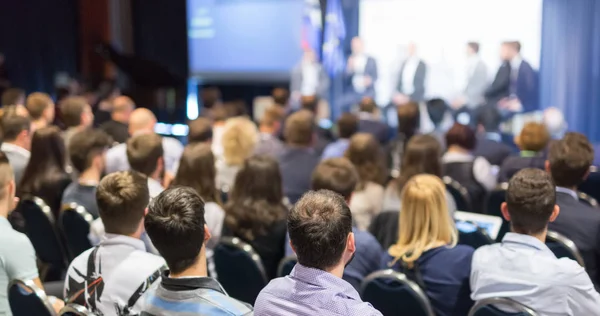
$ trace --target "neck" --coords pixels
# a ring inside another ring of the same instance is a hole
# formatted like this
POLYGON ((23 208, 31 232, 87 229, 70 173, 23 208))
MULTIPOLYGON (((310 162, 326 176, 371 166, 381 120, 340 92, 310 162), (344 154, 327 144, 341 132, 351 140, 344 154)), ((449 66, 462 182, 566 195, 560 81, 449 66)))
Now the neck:
POLYGON ((92 182, 98 182, 100 179, 101 172, 97 170, 94 168, 89 168, 80 174, 79 179, 80 182, 88 181, 92 182))
POLYGON ((546 241, 547 230, 544 230, 544 231, 538 234, 534 234, 530 235, 530 236, 534 237, 539 240, 543 243, 547 242, 546 241))
POLYGON ((129 123, 127 118, 123 116, 118 113, 114 113, 111 115, 111 119, 114 121, 119 122, 125 124, 129 123))
POLYGON ((0 201, 0 217, 7 218, 9 213, 10 213, 9 206, 8 208, 9 202, 5 199, 1 200, 0 201))
POLYGON ((326 270, 326 272, 330 273, 340 278, 344 277, 343 276, 344 270, 345 265, 340 262, 341 263, 330 269, 326 270))
POLYGON ((265 125, 260 125, 259 128, 259 130, 261 133, 273 135, 275 132, 273 127, 265 125))
POLYGON ((161 177, 161 173, 159 169, 158 168, 150 175, 149 176, 149 177, 155 180, 160 181, 161 177))
POLYGON ((452 146, 448 147, 447 152, 462 153, 470 153, 469 151, 459 146, 455 145, 450 145, 452 146))
POLYGON ((179 273, 170 273, 170 277, 174 278, 187 277, 207 277, 207 270, 205 250, 205 246, 203 246, 199 255, 195 263, 190 267, 183 271, 179 273))
POLYGON ((35 130, 43 128, 47 126, 48 124, 48 123, 44 118, 40 118, 32 122, 33 126, 34 124, 35 130))

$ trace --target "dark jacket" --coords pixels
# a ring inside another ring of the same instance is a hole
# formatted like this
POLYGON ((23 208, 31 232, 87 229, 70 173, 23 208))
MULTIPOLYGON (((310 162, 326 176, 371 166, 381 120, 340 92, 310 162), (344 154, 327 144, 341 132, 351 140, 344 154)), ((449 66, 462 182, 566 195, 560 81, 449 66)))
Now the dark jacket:
POLYGON ((284 149, 278 158, 280 168, 282 177, 284 194, 289 199, 292 204, 296 202, 302 195, 310 189, 312 172, 320 161, 320 155, 316 151, 311 148, 305 148, 291 147, 286 145, 284 149))
POLYGON ((100 125, 100 129, 112 137, 113 141, 119 143, 124 143, 128 140, 129 136, 128 125, 114 120, 110 120, 100 125))
MULTIPOLYGON (((424 101, 425 97, 425 82, 427 71, 427 67, 425 63, 421 60, 420 60, 414 75, 413 81, 414 91, 409 97, 411 101, 418 102, 424 101)), ((402 92, 404 83, 403 82, 403 74, 405 67, 406 61, 402 64, 396 89, 398 92, 402 92)))
POLYGON ((501 166, 498 176, 498 182, 508 182, 512 176, 522 169, 529 168, 535 168, 539 169, 544 170, 545 166, 545 157, 542 155, 537 155, 533 157, 511 156, 506 158, 501 166))
POLYGON ((505 159, 511 155, 514 151, 509 146, 501 142, 488 138, 484 135, 478 135, 476 148, 473 152, 473 156, 480 156, 486 158, 490 164, 494 165, 501 166, 505 159))
POLYGON ((374 136, 378 140, 381 145, 386 144, 390 138, 390 128, 386 123, 372 119, 360 119, 359 122, 359 126, 358 131, 362 133, 368 133, 374 136))

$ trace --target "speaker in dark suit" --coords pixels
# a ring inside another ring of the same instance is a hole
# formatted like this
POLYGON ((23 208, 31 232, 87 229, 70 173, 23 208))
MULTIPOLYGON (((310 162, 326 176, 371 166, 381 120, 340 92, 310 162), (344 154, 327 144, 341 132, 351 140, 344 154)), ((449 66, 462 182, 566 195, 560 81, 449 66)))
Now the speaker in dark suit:
POLYGON ((378 78, 378 74, 377 65, 375 59, 365 54, 362 40, 356 36, 351 42, 352 50, 352 54, 348 59, 344 76, 344 96, 341 105, 343 110, 350 110, 355 105, 359 103, 364 97, 375 98, 375 84, 378 78))
POLYGON ((510 85, 511 67, 509 61, 504 61, 501 65, 496 74, 492 83, 485 92, 486 102, 491 105, 495 105, 501 100, 508 97, 510 93, 510 85))
POLYGON ((395 103, 399 104, 403 104, 409 101, 420 102, 425 99, 425 82, 427 71, 427 66, 416 54, 416 45, 413 43, 409 43, 408 48, 408 57, 402 64, 399 74, 396 89, 397 94, 394 98, 395 103))

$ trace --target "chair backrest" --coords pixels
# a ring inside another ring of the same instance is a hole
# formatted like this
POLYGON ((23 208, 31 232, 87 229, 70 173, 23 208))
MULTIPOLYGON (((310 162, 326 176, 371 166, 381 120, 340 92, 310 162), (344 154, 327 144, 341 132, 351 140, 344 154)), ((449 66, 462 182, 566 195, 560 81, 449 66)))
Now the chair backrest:
POLYGON ((25 315, 48 316, 55 316, 56 314, 44 291, 35 285, 35 283, 31 280, 21 281, 23 280, 14 280, 10 282, 8 289, 8 298, 11 310, 13 315, 25 315))
POLYGON ((534 311, 528 307, 522 304, 510 299, 506 298, 489 298, 482 300, 478 301, 471 309, 468 316, 537 316, 538 314, 534 311), (512 312, 507 312, 503 310, 509 310, 512 312))
POLYGON ((481 228, 477 224, 469 222, 459 221, 455 223, 460 236, 457 243, 470 246, 476 249, 482 246, 489 245, 494 242, 488 234, 481 228))
POLYGON ((505 234, 510 231, 510 223, 503 216, 501 212, 501 206, 506 200, 506 191, 508 188, 508 183, 505 182, 500 184, 492 191, 488 194, 485 213, 489 215, 497 216, 501 218, 503 222, 497 237, 496 236, 496 241, 501 241, 505 234))
POLYGON ((577 192, 578 198, 580 202, 587 204, 590 206, 597 208, 599 207, 599 205, 596 199, 583 192, 577 192))
POLYGON ((556 256, 557 258, 561 258, 566 257, 576 261, 584 268, 584 263, 583 258, 581 254, 577 248, 574 242, 563 235, 553 231, 547 231, 546 244, 550 249, 556 256))
POLYGON ((411 281, 403 274, 393 270, 389 269, 372 273, 365 278, 361 285, 360 292, 363 300, 370 303, 384 315, 400 315, 423 316, 435 316, 433 309, 426 295, 420 287, 415 283, 411 281))
POLYGON ((290 274, 290 273, 296 264, 297 262, 297 255, 293 254, 282 259, 279 264, 278 266, 277 273, 277 277, 282 277, 290 274))
POLYGON ((584 193, 593 198, 597 201, 600 200, 600 173, 597 167, 591 165, 590 172, 588 176, 579 186, 578 190, 584 193))
POLYGON ((66 305, 60 310, 59 315, 62 316, 94 316, 94 314, 86 308, 80 305, 71 303, 66 305))
POLYGON ((250 245, 235 237, 223 237, 215 247, 213 257, 219 281, 230 296, 247 303, 254 304, 255 300, 259 293, 266 285, 268 281, 263 265, 259 256, 250 245))
POLYGON ((455 180, 448 176, 444 176, 443 180, 449 193, 451 194, 454 199, 456 204, 457 210, 468 212, 473 212, 469 193, 467 189, 455 180))
POLYGON ((92 247, 88 237, 90 230, 90 226, 93 220, 93 216, 82 206, 75 203, 72 203, 63 205, 59 217, 59 226, 62 232, 65 237, 71 260, 86 250, 92 247))

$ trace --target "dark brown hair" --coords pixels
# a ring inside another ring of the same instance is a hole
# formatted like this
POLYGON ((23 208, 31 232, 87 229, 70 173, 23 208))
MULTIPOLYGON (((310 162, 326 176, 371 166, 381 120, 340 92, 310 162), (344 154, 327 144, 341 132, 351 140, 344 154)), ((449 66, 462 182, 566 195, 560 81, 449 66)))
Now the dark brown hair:
POLYGON ((442 176, 441 153, 442 151, 440 143, 432 135, 415 135, 407 143, 402 161, 400 175, 395 181, 395 184, 399 195, 407 182, 414 176, 420 174, 430 174, 440 177, 442 176))
POLYGON ((3 107, 11 105, 16 105, 20 99, 24 99, 25 97, 25 91, 21 89, 15 88, 9 88, 2 93, 1 100, 1 106, 3 107))
POLYGON ((29 95, 26 100, 26 107, 30 115, 33 120, 37 120, 41 118, 43 114, 47 107, 52 105, 53 101, 48 94, 39 92, 34 92, 29 95))
POLYGON ((572 188, 578 186, 583 180, 594 160, 594 149, 585 135, 578 133, 571 132, 566 134, 563 139, 553 142, 550 147, 548 158, 550 165, 550 171, 555 184, 561 187, 572 188))
POLYGON ((68 146, 69 157, 72 165, 80 174, 90 167, 94 157, 103 154, 104 150, 110 147, 111 141, 110 137, 102 131, 90 129, 78 132, 73 135, 68 146))
POLYGON ((361 101, 359 105, 359 109, 361 112, 365 112, 372 113, 376 110, 377 106, 375 102, 372 98, 366 97, 364 97, 361 101))
POLYGON ((216 178, 215 158, 211 149, 211 145, 207 143, 197 143, 186 146, 182 155, 177 173, 171 185, 174 186, 185 186, 193 188, 205 201, 220 203, 220 194, 216 187, 215 176, 216 178))
POLYGON ((398 126, 398 132, 404 135, 406 139, 408 139, 413 136, 416 132, 419 126, 420 115, 419 108, 418 104, 414 102, 410 102, 405 104, 397 106, 398 126))
POLYGON ((346 158, 341 157, 339 158, 332 158, 321 161, 314 170, 312 174, 311 189, 316 191, 319 190, 330 190, 343 196, 346 201, 349 200, 357 185, 359 180, 359 176, 357 171, 353 164, 346 158))
POLYGON ((31 129, 31 120, 27 117, 20 116, 15 114, 11 114, 9 115, 3 116, 1 120, 2 124, 2 135, 4 141, 14 141, 18 136, 21 132, 25 131, 29 132, 31 129))
POLYGON ((469 126, 457 123, 455 123, 452 127, 446 134, 446 146, 449 147, 455 145, 467 150, 471 151, 475 148, 476 144, 476 136, 473 130, 469 126))
POLYGON ((466 44, 476 53, 479 53, 480 45, 478 42, 470 42, 466 44))
POLYGON ((366 133, 358 133, 351 138, 349 146, 345 153, 345 157, 349 159, 353 164, 358 172, 359 176, 359 181, 356 190, 363 190, 368 182, 374 182, 382 185, 386 178, 381 148, 378 141, 370 134, 366 133))
POLYGON ((50 126, 36 130, 33 136, 31 146, 31 157, 26 167, 20 184, 18 188, 21 193, 19 196, 23 193, 32 193, 40 190, 44 184, 55 183, 64 178, 66 174, 65 167, 65 149, 64 142, 58 127, 50 126))
POLYGON ((337 119, 338 134, 339 138, 348 139, 352 137, 358 130, 358 118, 354 115, 350 113, 344 113, 337 119))
POLYGON ((81 125, 81 116, 84 112, 87 106, 89 106, 86 99, 82 97, 69 97, 61 102, 60 107, 63 121, 67 127, 73 127, 81 125))
POLYGON ((188 144, 196 143, 211 141, 213 136, 212 123, 210 119, 204 117, 200 117, 196 119, 189 122, 188 123, 189 130, 188 135, 188 144))
POLYGON ((310 111, 306 110, 301 110, 292 114, 286 119, 284 129, 284 136, 287 143, 295 145, 307 146, 311 145, 313 138, 314 128, 313 115, 310 111))
POLYGON ((152 133, 135 136, 127 141, 127 156, 131 169, 142 173, 149 176, 156 170, 159 158, 160 158, 164 155, 161 137, 153 133, 152 133))

